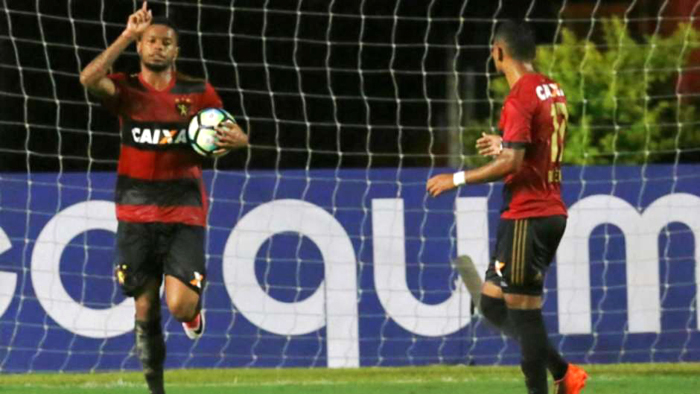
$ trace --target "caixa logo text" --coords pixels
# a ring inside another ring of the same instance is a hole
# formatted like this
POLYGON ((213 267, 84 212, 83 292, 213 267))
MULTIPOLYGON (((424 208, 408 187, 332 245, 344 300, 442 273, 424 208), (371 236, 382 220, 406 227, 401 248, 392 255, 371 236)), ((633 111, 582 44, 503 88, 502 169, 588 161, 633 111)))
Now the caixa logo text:
MULTIPOLYGON (((223 247, 223 283, 233 305, 247 320, 261 329, 283 336, 305 335, 325 327, 329 367, 358 367, 360 342, 359 321, 362 312, 359 306, 358 254, 343 224, 324 208, 302 200, 280 199, 261 204, 243 215, 230 232, 223 247), (284 302, 271 297, 256 276, 255 261, 260 249, 269 238, 281 233, 298 233, 308 238, 318 249, 323 260, 325 276, 311 295, 299 301, 284 302)), ((570 207, 567 229, 557 253, 556 287, 558 328, 561 334, 592 334, 590 236, 596 228, 605 224, 615 225, 624 236, 626 262, 627 328, 631 333, 661 332, 661 303, 658 236, 671 223, 681 223, 689 227, 695 240, 700 239, 700 197, 685 193, 673 193, 658 198, 641 211, 623 199, 608 195, 595 195, 582 198, 570 207)), ((37 237, 31 257, 31 284, 39 302, 49 316, 70 332, 89 338, 111 338, 133 330, 133 299, 128 299, 107 309, 90 308, 71 297, 61 281, 60 260, 65 248, 74 237, 91 230, 117 231, 113 202, 93 200, 78 203, 61 210, 46 223, 37 237)), ((428 304, 418 299, 409 288, 407 275, 404 200, 395 198, 374 198, 370 205, 373 284, 378 299, 388 318, 410 333, 428 337, 446 336, 455 333, 470 323, 470 296, 460 281, 450 295, 443 302, 428 304)), ((455 200, 456 253, 470 255, 483 273, 489 261, 489 221, 486 197, 462 197, 455 200)), ((5 312, 15 295, 18 278, 16 273, 0 271, 0 317, 5 312)), ((700 248, 694 247, 693 254, 696 263, 694 283, 700 290, 700 248)), ((0 254, 12 246, 5 232, 0 228, 0 254)), ((697 322, 700 322, 700 308, 696 308, 697 322)))
POLYGON ((164 129, 156 128, 152 129, 148 128, 133 127, 131 130, 131 134, 134 143, 154 145, 181 144, 187 143, 186 130, 184 129, 164 129))

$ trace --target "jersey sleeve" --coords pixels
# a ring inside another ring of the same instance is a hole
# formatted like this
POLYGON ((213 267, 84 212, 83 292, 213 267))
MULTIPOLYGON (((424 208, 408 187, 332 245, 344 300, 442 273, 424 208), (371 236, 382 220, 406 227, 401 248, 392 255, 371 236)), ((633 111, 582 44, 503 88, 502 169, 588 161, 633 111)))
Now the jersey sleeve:
POLYGON ((503 139, 504 147, 518 147, 524 144, 530 143, 532 139, 532 121, 534 113, 536 109, 537 99, 533 90, 532 95, 520 94, 508 97, 504 104, 501 125, 503 129, 503 139))
POLYGON ((123 96, 127 93, 124 88, 124 83, 126 79, 126 74, 122 73, 108 74, 107 77, 114 83, 116 91, 114 96, 108 97, 101 97, 100 100, 102 104, 107 110, 116 115, 119 115, 120 113, 121 104, 125 101, 123 96))
POLYGON ((223 104, 221 99, 216 91, 210 83, 206 81, 205 85, 205 89, 201 97, 200 109, 211 108, 223 108, 223 104))

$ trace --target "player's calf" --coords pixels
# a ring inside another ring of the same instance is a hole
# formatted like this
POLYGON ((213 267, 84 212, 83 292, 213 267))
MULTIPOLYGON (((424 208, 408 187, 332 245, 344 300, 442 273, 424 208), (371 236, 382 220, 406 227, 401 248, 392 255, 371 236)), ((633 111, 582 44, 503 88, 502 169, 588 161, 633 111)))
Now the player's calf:
POLYGON ((548 339, 544 323, 540 309, 509 309, 508 314, 520 343, 522 356, 521 368, 525 376, 529 394, 547 394, 547 345, 548 339))
POLYGON ((201 309, 201 294, 196 290, 201 290, 201 285, 193 288, 193 283, 187 284, 177 277, 169 275, 166 276, 166 296, 167 302, 171 315, 176 319, 181 322, 186 335, 191 339, 197 339, 203 335, 205 324, 204 312, 201 309))
POLYGON ((191 321, 197 317, 199 312, 198 309, 198 302, 180 302, 178 303, 168 304, 169 311, 173 318, 174 318, 180 322, 187 322, 191 321))
POLYGON ((198 317, 200 307, 200 302, 201 298, 199 293, 194 290, 181 279, 167 274, 165 278, 166 294, 166 301, 171 315, 180 322, 189 322, 198 317))
POLYGON ((138 357, 142 364, 145 378, 151 394, 165 394, 163 379, 163 373, 166 349, 160 320, 146 321, 137 321, 135 323, 135 329, 136 349, 138 357))

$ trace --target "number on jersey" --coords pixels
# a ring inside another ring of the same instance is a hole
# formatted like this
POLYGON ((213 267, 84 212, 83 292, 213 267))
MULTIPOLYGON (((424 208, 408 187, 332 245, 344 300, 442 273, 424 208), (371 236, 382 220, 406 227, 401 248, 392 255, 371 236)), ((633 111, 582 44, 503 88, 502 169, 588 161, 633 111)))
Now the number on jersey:
POLYGON ((564 141, 568 119, 568 111, 565 103, 561 102, 553 102, 551 105, 551 115, 553 122, 553 131, 551 139, 551 162, 557 167, 549 171, 548 178, 550 183, 557 183, 561 182, 561 171, 559 167, 563 156, 564 141))

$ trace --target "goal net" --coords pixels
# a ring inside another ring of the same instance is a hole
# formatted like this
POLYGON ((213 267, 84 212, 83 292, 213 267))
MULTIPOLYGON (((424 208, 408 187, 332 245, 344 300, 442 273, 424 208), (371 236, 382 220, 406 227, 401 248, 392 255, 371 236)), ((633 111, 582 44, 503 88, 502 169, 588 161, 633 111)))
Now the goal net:
MULTIPOLYGON (((501 202, 501 184, 472 185, 433 199, 424 192, 429 176, 486 163, 473 149, 480 132, 497 133, 497 117, 508 88, 489 60, 489 45, 498 22, 510 18, 528 21, 535 30, 539 47, 536 68, 561 83, 570 105, 562 196, 571 210, 566 233, 546 280, 544 312, 551 341, 573 362, 700 362, 698 236, 700 229, 699 135, 700 56, 695 1, 372 1, 149 1, 156 15, 169 15, 181 29, 178 69, 209 80, 250 137, 251 147, 203 164, 210 203, 206 248, 208 285, 203 300, 208 325, 205 336, 193 343, 163 308, 169 368, 212 367, 340 367, 451 364, 487 365, 519 363, 518 346, 488 327, 473 307, 470 295, 451 262, 467 254, 483 273, 492 251, 501 202)), ((0 372, 120 370, 141 368, 133 350, 133 300, 123 297, 113 278, 115 218, 113 199, 119 145, 118 122, 79 85, 79 72, 122 32, 128 15, 142 5, 136 1, 3 1, 0 28, 0 281, 0 372)), ((138 56, 132 46, 117 61, 114 71, 139 72, 138 56)))

